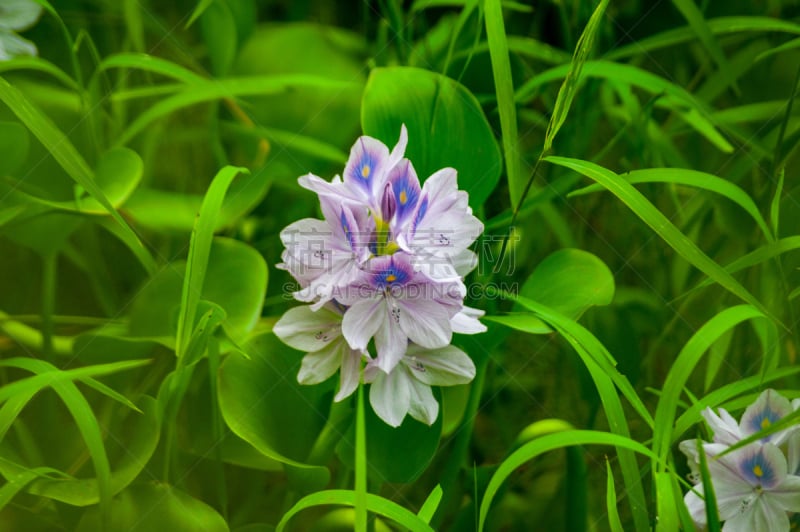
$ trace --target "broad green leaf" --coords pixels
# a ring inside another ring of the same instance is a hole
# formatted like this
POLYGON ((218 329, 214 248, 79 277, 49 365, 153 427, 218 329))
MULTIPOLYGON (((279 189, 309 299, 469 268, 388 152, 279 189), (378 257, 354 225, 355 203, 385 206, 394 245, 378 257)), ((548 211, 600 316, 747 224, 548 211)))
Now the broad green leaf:
MULTIPOLYGON (((653 183, 669 183, 693 187, 714 192, 727 198, 736 203, 750 215, 761 230, 767 240, 775 240, 772 233, 754 201, 741 187, 722 178, 697 170, 674 168, 654 168, 630 171, 620 176, 630 184, 653 183)), ((594 184, 569 193, 569 197, 605 190, 601 184, 594 184)))
MULTIPOLYGON (((224 518, 211 507, 199 500, 167 484, 154 483, 134 484, 112 500, 112 515, 109 530, 123 530, 132 532, 169 531, 187 531, 194 530, 206 532, 228 532, 229 528, 224 518)), ((102 529, 96 508, 90 508, 85 513, 76 528, 77 532, 93 532, 102 529)))
POLYGON ((243 347, 250 360, 236 354, 227 357, 221 365, 219 373, 219 401, 223 417, 232 431, 263 454, 275 460, 301 468, 312 467, 326 473, 323 468, 308 465, 306 461, 317 438, 325 424, 332 397, 330 386, 303 386, 298 383, 296 377, 303 354, 286 346, 270 333, 256 337, 243 347))
POLYGON ((565 78, 560 88, 546 134, 542 154, 550 152, 553 141, 565 120, 577 91, 583 68, 594 46, 595 37, 610 0, 600 0, 582 33, 576 46, 572 60, 565 78))
POLYGON ((654 454, 641 444, 629 438, 604 432, 585 430, 571 430, 542 436, 524 445, 513 453, 501 463, 491 478, 482 498, 480 506, 478 530, 483 531, 489 509, 502 483, 519 467, 546 452, 561 448, 578 445, 607 445, 627 449, 651 458, 655 458, 654 454))
MULTIPOLYGON (((367 509, 371 512, 391 519, 401 526, 416 532, 432 532, 433 530, 426 522, 412 512, 394 502, 374 494, 367 494, 367 509)), ((340 505, 355 506, 356 495, 354 491, 346 490, 325 490, 309 495, 297 502, 290 510, 286 512, 277 526, 276 531, 279 532, 285 529, 289 521, 298 513, 308 508, 326 505, 340 505)))
MULTIPOLYGON (((602 260, 588 252, 577 249, 563 249, 553 253, 540 262, 534 271, 523 285, 520 294, 546 306, 573 320, 577 321, 584 312, 594 305, 609 305, 614 297, 615 285, 613 275, 602 260)), ((536 334, 546 334, 553 331, 544 322, 537 324, 530 318, 527 322, 527 331, 536 334)))
POLYGON ((364 133, 379 139, 391 147, 396 143, 402 124, 406 124, 409 139, 406 155, 411 161, 422 181, 441 168, 452 167, 458 171, 459 188, 468 192, 470 205, 475 208, 483 204, 497 185, 501 169, 501 157, 491 129, 477 101, 465 87, 446 77, 426 70, 405 67, 375 68, 371 74, 363 96, 361 117, 364 133))
POLYGON ((28 130, 18 122, 2 121, 0 124, 0 177, 13 174, 20 168, 27 158, 30 145, 28 130))
POLYGON ((179 360, 182 359, 194 326, 197 309, 202 293, 218 216, 226 193, 233 179, 240 173, 248 173, 246 169, 229 166, 219 171, 212 181, 205 196, 199 212, 192 232, 182 291, 180 310, 178 317, 176 340, 176 354, 179 360))
POLYGON ((518 142, 518 133, 513 81, 509 57, 509 53, 500 0, 484 0, 484 13, 488 45, 490 53, 502 134, 502 143, 512 209, 516 207, 521 200, 525 184, 525 176, 522 171, 518 142))
POLYGON ((613 172, 590 162, 567 158, 550 156, 544 160, 576 171, 596 181, 615 195, 624 203, 674 250, 693 265, 736 296, 756 307, 766 315, 771 316, 768 310, 721 266, 710 258, 693 242, 684 235, 651 203, 629 183, 613 172))

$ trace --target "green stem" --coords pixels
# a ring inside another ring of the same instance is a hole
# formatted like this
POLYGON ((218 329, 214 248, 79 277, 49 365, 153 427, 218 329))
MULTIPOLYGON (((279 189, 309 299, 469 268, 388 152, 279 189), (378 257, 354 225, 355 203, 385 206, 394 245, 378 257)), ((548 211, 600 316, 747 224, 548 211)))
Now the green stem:
POLYGON ((58 255, 56 251, 52 251, 43 256, 42 287, 42 343, 41 347, 44 360, 53 361, 54 345, 54 323, 53 319, 55 307, 57 268, 57 263, 58 255))
POLYGON ((367 532, 368 527, 367 516, 367 464, 366 455, 367 451, 366 442, 366 434, 364 404, 364 388, 363 384, 359 384, 358 391, 358 401, 356 423, 356 444, 355 467, 355 530, 358 532, 367 532))

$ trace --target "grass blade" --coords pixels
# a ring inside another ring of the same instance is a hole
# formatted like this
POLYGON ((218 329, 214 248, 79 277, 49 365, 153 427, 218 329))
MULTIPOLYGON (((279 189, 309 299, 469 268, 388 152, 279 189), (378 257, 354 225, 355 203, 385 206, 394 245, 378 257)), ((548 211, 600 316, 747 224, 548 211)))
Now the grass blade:
MULTIPOLYGON (((596 181, 613 193, 672 248, 689 262, 723 287, 747 303, 751 304, 766 315, 772 317, 770 312, 720 265, 711 259, 693 242, 676 228, 658 209, 629 183, 613 172, 588 161, 561 157, 549 156, 546 161, 574 170, 596 181)), ((781 322, 773 317, 777 324, 781 322)))
POLYGON ((366 433, 364 405, 364 386, 359 384, 356 424, 355 489, 355 528, 357 532, 366 532, 368 528, 367 515, 367 456, 366 433))

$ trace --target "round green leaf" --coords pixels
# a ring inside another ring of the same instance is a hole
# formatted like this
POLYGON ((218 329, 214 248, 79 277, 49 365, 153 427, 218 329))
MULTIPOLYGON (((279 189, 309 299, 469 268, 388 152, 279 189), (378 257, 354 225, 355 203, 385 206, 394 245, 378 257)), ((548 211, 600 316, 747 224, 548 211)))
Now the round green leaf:
POLYGON ((27 158, 30 146, 30 140, 28 130, 21 124, 17 122, 5 121, 0 121, 0 176, 12 174, 20 168, 27 158))
POLYGON ((226 358, 220 369, 218 391, 221 410, 224 419, 233 432, 265 455, 275 460, 299 467, 309 467, 306 463, 312 448, 326 421, 331 402, 332 388, 326 385, 304 386, 298 383, 296 377, 302 357, 301 353, 286 346, 272 334, 268 332, 255 338, 243 347, 251 359, 234 354, 226 358))
MULTIPOLYGON (((609 304, 613 299, 615 288, 613 275, 604 262, 591 253, 577 249, 562 249, 551 254, 542 261, 523 285, 520 294, 559 312, 573 320, 577 320, 582 314, 592 306, 609 304)), ((536 334, 545 334, 553 331, 545 323, 538 320, 534 323, 526 316, 526 331, 536 334)))
POLYGON ((501 155, 491 129, 478 102, 469 90, 454 80, 428 70, 406 67, 376 68, 372 71, 363 96, 361 119, 364 133, 379 139, 391 147, 395 144, 402 124, 407 126, 409 139, 406 154, 422 181, 444 166, 457 169, 459 187, 469 193, 470 205, 475 208, 485 202, 498 183, 502 166, 501 155))
MULTIPOLYGON (((131 532, 170 531, 227 532, 229 528, 223 517, 210 506, 173 487, 163 484, 148 483, 133 486, 117 496, 112 502, 110 530, 123 530, 131 532)), ((99 508, 93 507, 85 513, 76 530, 80 532, 88 532, 102 529, 99 508)))

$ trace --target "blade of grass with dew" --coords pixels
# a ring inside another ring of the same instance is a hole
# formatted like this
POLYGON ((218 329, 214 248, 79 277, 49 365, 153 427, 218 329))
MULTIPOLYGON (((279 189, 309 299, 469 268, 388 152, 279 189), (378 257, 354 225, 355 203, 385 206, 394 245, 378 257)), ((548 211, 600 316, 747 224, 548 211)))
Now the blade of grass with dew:
POLYGON ((726 84, 731 84, 736 94, 740 94, 727 59, 722 48, 711 31, 702 13, 693 0, 672 0, 673 5, 679 10, 686 20, 690 27, 707 51, 717 65, 722 76, 725 78, 726 84))
POLYGON ((608 521, 611 532, 624 532, 624 531, 617 507, 618 503, 617 498, 614 478, 610 463, 606 457, 607 475, 606 510, 608 517, 608 521))
MULTIPOLYGON (((646 183, 667 183, 693 187, 716 193, 729 199, 734 202, 747 212, 754 220, 768 241, 775 241, 773 234, 752 198, 742 189, 737 185, 726 180, 708 173, 690 169, 670 168, 652 168, 631 171, 619 176, 632 185, 646 183)), ((569 193, 568 197, 578 196, 594 192, 606 190, 601 184, 593 184, 569 193)))
POLYGON ((293 75, 265 76, 209 80, 192 84, 176 95, 159 101, 142 113, 126 128, 115 142, 115 146, 121 146, 128 143, 154 121, 164 117, 180 109, 201 103, 244 96, 268 95, 291 91, 296 87, 312 87, 322 91, 329 91, 335 94, 348 90, 360 90, 361 86, 359 83, 335 81, 320 76, 296 74, 293 75))
POLYGON ((176 335, 176 354, 181 364, 192 333, 205 278, 213 238, 218 216, 226 193, 234 178, 241 173, 250 173, 246 168, 227 166, 218 172, 212 181, 201 205, 192 233, 182 291, 181 302, 176 335))
POLYGON ((356 532, 367 532, 368 526, 367 515, 367 452, 364 397, 364 386, 359 384, 356 420, 355 473, 355 528, 356 532))
POLYGON ((500 464, 492 476, 485 491, 480 506, 478 531, 483 531, 490 506, 502 483, 519 467, 540 455, 549 451, 575 445, 605 445, 624 448, 647 457, 655 458, 654 454, 643 445, 627 437, 598 431, 586 430, 573 430, 558 433, 545 435, 524 445, 515 451, 500 464))
POLYGON ((581 160, 554 156, 548 156, 544 160, 548 162, 574 170, 599 183, 615 195, 673 249, 684 258, 723 287, 747 303, 752 305, 780 324, 780 321, 772 316, 768 309, 717 263, 711 259, 693 242, 682 233, 648 200, 629 183, 613 172, 596 164, 581 160))
MULTIPOLYGON (((314 507, 332 505, 353 507, 355 505, 356 495, 354 491, 348 490, 323 490, 304 497, 285 513, 276 527, 276 532, 281 532, 285 529, 292 517, 303 510, 314 507)), ((388 518, 407 529, 417 532, 434 532, 432 528, 415 514, 394 502, 374 494, 367 494, 367 509, 371 512, 388 518)))
POLYGON ((516 109, 508 46, 503 19, 502 7, 500 0, 485 0, 484 5, 484 14, 486 30, 501 126, 502 142, 511 204, 513 208, 517 208, 522 198, 524 184, 518 142, 518 135, 516 109))
POLYGON ((0 77, 0 98, 39 140, 71 178, 93 196, 108 212, 120 226, 123 240, 140 259, 148 272, 152 274, 155 270, 155 262, 137 235, 112 205, 95 180, 91 169, 73 145, 48 117, 38 109, 17 89, 8 83, 4 78, 0 77))

